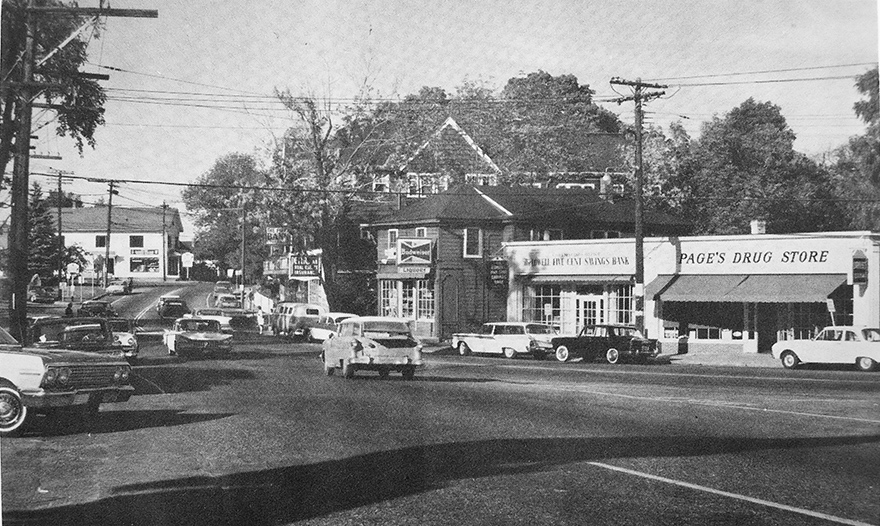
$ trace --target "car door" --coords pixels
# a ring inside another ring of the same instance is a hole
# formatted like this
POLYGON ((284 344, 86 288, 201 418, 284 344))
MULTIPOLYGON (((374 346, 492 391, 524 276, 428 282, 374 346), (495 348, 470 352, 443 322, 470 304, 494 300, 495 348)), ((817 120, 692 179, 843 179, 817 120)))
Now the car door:
POLYGON ((525 344, 526 337, 524 327, 517 325, 503 325, 496 328, 496 335, 494 339, 494 344, 498 353, 503 353, 505 349, 510 348, 516 351, 520 351, 527 347, 525 344))
POLYGON ((803 345, 797 353, 802 362, 815 363, 838 363, 843 336, 843 330, 836 328, 826 328, 817 335, 815 339, 803 342, 803 345))

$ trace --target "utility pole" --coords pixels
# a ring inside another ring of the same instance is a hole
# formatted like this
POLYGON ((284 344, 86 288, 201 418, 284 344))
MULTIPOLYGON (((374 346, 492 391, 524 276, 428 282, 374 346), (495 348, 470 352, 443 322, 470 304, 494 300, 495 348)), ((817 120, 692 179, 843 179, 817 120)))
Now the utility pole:
POLYGON ((162 208, 162 266, 163 282, 167 280, 167 253, 166 244, 167 240, 166 227, 166 212, 168 207, 167 203, 163 201, 162 208))
POLYGON ((635 102, 635 163, 636 167, 635 188, 635 267, 634 303, 635 325, 638 330, 644 333, 644 307, 645 303, 644 290, 644 236, 643 219, 644 211, 643 197, 644 175, 642 153, 642 135, 643 119, 642 102, 662 96, 665 91, 644 93, 643 88, 662 89, 669 87, 664 85, 645 83, 638 79, 634 81, 625 80, 615 77, 610 80, 611 85, 625 85, 633 88, 633 95, 629 97, 622 97, 615 100, 619 104, 631 100, 635 102))
POLYGON ((109 183, 109 195, 108 202, 107 225, 105 245, 105 256, 103 278, 103 286, 105 290, 108 285, 109 280, 108 280, 110 256, 110 245, 112 226, 112 200, 113 194, 118 192, 114 189, 115 181, 110 180, 109 183))
MULTIPOLYGON (((9 267, 11 282, 11 293, 9 299, 10 331, 21 343, 25 343, 25 335, 27 324, 27 285, 29 281, 28 268, 29 227, 28 222, 28 194, 31 128, 34 100, 41 90, 50 87, 63 87, 60 85, 34 81, 34 72, 36 67, 35 46, 38 16, 105 16, 158 18, 158 10, 113 9, 101 7, 97 8, 84 8, 61 6, 37 6, 35 0, 28 0, 27 6, 22 9, 25 19, 25 41, 21 59, 21 80, 17 83, 4 83, 4 88, 8 86, 17 91, 17 126, 14 150, 13 178, 11 188, 11 209, 9 239, 9 267)), ((4 3, 3 9, 16 9, 4 3)), ((68 39, 60 47, 67 44, 72 39, 68 39)))

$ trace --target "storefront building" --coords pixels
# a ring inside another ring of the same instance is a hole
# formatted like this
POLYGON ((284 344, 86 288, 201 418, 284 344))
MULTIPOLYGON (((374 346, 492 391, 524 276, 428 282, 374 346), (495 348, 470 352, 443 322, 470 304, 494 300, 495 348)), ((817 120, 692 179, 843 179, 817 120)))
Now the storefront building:
MULTIPOLYGON (((849 325, 880 326, 880 234, 865 232, 647 238, 644 243, 645 265, 645 328, 649 336, 659 338, 664 346, 678 345, 684 336, 690 349, 706 348, 746 352, 768 352, 772 344, 779 340, 811 337, 825 325, 849 325)), ((635 239, 608 239, 548 242, 517 242, 504 244, 504 255, 509 267, 508 319, 549 323, 570 334, 591 323, 634 323, 635 239)))

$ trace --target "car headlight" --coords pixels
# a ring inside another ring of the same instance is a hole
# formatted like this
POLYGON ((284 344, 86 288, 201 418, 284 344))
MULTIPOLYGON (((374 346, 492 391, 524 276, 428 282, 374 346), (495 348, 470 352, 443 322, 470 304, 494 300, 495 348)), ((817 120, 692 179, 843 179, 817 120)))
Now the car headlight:
POLYGON ((58 370, 54 368, 48 368, 44 376, 43 382, 42 382, 44 386, 51 386, 56 382, 58 374, 58 370))
POLYGON ((70 382, 71 371, 68 367, 63 367, 58 370, 57 378, 57 382, 61 385, 66 385, 70 382))

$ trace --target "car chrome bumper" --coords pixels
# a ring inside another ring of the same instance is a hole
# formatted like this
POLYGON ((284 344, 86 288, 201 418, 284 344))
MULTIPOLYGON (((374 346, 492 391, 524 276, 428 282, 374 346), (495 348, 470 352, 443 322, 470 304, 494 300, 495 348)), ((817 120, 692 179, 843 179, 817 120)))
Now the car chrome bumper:
POLYGON ((134 387, 130 385, 124 386, 87 389, 59 392, 42 390, 22 392, 22 399, 26 407, 42 408, 65 407, 86 404, 92 396, 101 396, 101 403, 127 402, 134 392, 134 387))
POLYGON ((414 359, 410 357, 381 357, 359 356, 348 360, 349 363, 358 365, 359 367, 380 366, 413 366, 419 368, 426 366, 424 360, 420 359, 414 359))

